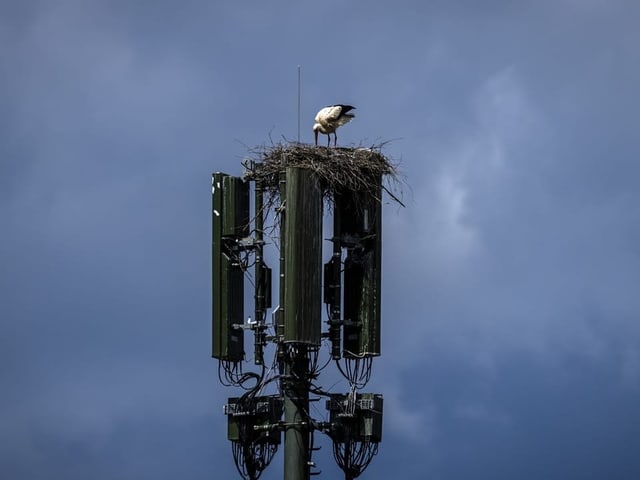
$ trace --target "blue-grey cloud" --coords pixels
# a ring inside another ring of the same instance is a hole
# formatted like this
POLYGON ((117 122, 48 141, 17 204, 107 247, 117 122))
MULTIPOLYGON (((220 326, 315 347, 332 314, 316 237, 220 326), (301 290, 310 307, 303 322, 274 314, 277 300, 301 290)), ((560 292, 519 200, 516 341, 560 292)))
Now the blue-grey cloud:
MULTIPOLYGON (((640 467, 632 448, 639 417, 640 367, 638 279, 638 147, 634 139, 638 98, 638 7, 631 2, 482 3, 442 2, 358 3, 223 5, 203 1, 132 3, 64 0, 55 4, 35 1, 0 7, 0 221, 1 408, 0 471, 12 478, 116 478, 234 477, 221 406, 231 393, 218 385, 215 362, 209 359, 209 174, 216 169, 238 175, 246 147, 296 135, 296 66, 302 64, 303 141, 311 140, 311 119, 317 108, 338 100, 357 105, 357 118, 340 135, 345 144, 393 139, 387 153, 402 160, 407 208, 385 207, 383 309, 383 356, 376 360, 371 389, 385 393, 385 439, 365 479, 397 474, 400 463, 406 478, 637 478, 640 467)), ((325 475, 338 475, 326 445, 315 457, 325 475)), ((280 477, 280 456, 264 478, 280 477)))

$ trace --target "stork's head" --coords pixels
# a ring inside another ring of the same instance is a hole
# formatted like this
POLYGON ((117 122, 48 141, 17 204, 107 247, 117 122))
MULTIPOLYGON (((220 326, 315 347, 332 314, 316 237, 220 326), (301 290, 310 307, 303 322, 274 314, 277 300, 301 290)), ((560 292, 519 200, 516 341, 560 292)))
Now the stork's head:
POLYGON ((322 126, 318 123, 315 123, 313 127, 315 142, 316 147, 318 143, 318 134, 321 127, 322 126))

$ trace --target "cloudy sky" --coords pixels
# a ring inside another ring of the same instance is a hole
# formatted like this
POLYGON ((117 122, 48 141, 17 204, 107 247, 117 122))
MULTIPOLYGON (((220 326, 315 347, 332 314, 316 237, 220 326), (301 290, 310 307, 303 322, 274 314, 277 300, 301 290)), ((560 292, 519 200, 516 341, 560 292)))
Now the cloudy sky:
MULTIPOLYGON (((239 176, 248 147, 296 136, 297 66, 302 65, 302 141, 312 141, 311 123, 317 108, 336 102, 356 104, 357 119, 342 129, 339 141, 346 145, 392 140, 385 152, 402 163, 406 209, 387 204, 384 211, 383 356, 376 360, 369 390, 385 394, 384 438, 379 454, 362 478, 444 479, 640 479, 640 175, 637 113, 640 109, 640 8, 636 2, 602 0, 506 1, 359 1, 283 2, 28 0, 0 4, 0 432, 0 474, 10 479, 237 479, 221 407, 233 392, 218 385, 216 363, 210 356, 210 172, 223 171, 239 176)), ((326 443, 314 457, 325 478, 341 478, 326 443)), ((282 478, 281 454, 262 478, 282 478)))

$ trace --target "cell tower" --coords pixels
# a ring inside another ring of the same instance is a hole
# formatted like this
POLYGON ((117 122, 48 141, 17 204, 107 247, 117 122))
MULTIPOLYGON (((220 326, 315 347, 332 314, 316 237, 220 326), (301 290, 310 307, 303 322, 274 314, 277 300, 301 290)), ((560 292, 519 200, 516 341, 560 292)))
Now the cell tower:
POLYGON ((225 385, 238 387, 244 393, 229 399, 224 409, 228 422, 228 434, 237 468, 243 479, 256 480, 272 460, 284 437, 284 480, 306 480, 320 472, 313 470, 314 435, 321 432, 332 439, 334 458, 348 479, 358 478, 376 454, 382 438, 382 394, 362 392, 371 376, 373 358, 380 356, 381 237, 381 203, 384 177, 395 178, 395 169, 378 148, 326 148, 292 144, 257 151, 258 158, 244 162, 245 172, 241 178, 215 172, 212 176, 212 356, 219 361, 219 377, 225 385), (325 391, 318 383, 320 370, 319 359, 323 344, 329 347, 328 355, 349 383, 349 391, 338 394, 325 391), (278 305, 272 306, 272 269, 265 264, 264 247, 268 242, 278 245, 279 259, 278 305), (244 319, 245 279, 249 277, 254 299, 254 317, 244 319), (245 360, 245 333, 253 332, 253 370, 248 372, 245 360), (311 416, 310 403, 324 398, 327 412, 323 420, 311 416), (333 215, 333 232, 323 232, 323 206, 333 215), (331 256, 323 266, 323 238, 330 236, 331 256), (327 313, 323 323, 322 304, 327 313))

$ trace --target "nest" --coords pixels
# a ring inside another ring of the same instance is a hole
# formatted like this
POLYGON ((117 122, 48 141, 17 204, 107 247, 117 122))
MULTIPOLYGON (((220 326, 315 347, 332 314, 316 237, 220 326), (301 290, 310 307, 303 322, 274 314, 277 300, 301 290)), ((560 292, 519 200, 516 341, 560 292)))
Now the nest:
POLYGON ((381 152, 384 144, 375 145, 371 147, 321 147, 296 143, 257 147, 251 151, 252 157, 244 162, 245 172, 245 179, 259 182, 267 196, 267 203, 273 205, 279 197, 279 184, 280 174, 288 167, 300 167, 312 170, 319 177, 325 202, 329 204, 334 195, 346 191, 353 191, 373 194, 379 196, 380 181, 382 177, 382 188, 396 202, 404 206, 397 196, 393 193, 399 183, 397 167, 381 152))

